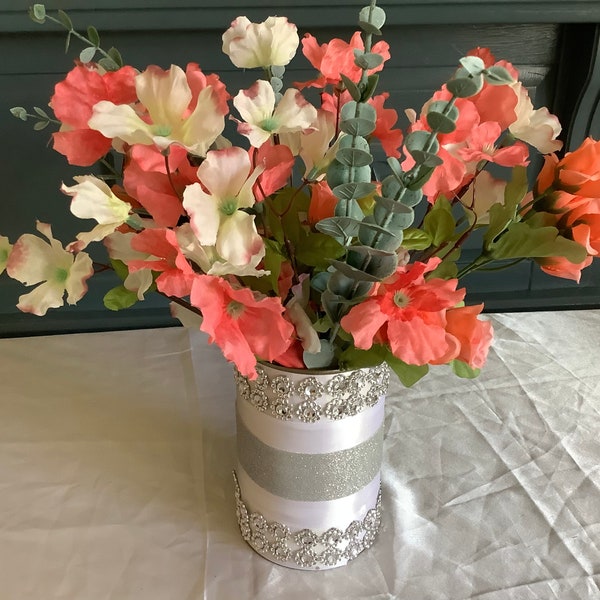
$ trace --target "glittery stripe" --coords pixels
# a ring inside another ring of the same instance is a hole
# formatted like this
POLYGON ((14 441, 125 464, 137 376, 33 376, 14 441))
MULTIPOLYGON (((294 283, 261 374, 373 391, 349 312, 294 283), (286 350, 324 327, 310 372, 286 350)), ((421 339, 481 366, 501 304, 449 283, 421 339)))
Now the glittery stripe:
POLYGON ((240 463, 251 478, 260 486, 275 495, 293 500, 304 501, 327 501, 348 496, 355 493, 371 482, 381 468, 383 437, 383 426, 370 439, 349 449, 330 453, 319 454, 292 453, 273 448, 263 443, 250 432, 238 416, 237 428, 238 456, 240 463))

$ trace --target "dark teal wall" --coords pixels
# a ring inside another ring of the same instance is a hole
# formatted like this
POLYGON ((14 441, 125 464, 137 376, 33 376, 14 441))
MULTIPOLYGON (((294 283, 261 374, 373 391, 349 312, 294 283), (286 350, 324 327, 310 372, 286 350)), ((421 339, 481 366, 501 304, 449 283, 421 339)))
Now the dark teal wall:
MULTIPOLYGON (((600 63, 597 59, 600 1, 485 1, 397 0, 381 3, 388 15, 384 37, 391 44, 392 56, 384 71, 380 88, 390 91, 392 104, 402 115, 406 107, 418 108, 447 77, 462 54, 473 46, 490 46, 496 55, 512 61, 520 70, 537 104, 546 104, 558 114, 566 128, 563 138, 572 148, 590 133, 600 138, 600 63)), ((13 106, 46 106, 54 85, 71 66, 74 54, 63 55, 64 34, 57 26, 33 24, 25 14, 30 1, 0 0, 0 107, 0 170, 4 187, 0 200, 0 232, 14 241, 20 232, 33 231, 35 219, 54 223, 56 236, 68 241, 80 229, 80 222, 69 215, 66 199, 58 190, 61 181, 69 182, 72 175, 85 173, 85 169, 68 167, 63 158, 48 147, 49 132, 33 132, 30 125, 13 118, 7 110, 13 106)), ((46 6, 66 9, 80 30, 93 23, 100 29, 104 46, 117 45, 128 63, 142 68, 151 62, 166 67, 173 63, 199 62, 205 72, 218 71, 232 91, 254 80, 255 73, 237 71, 220 51, 220 35, 239 13, 260 21, 270 14, 288 15, 303 32, 308 30, 323 42, 334 36, 350 37, 362 0, 329 0, 325 2, 254 0, 250 8, 237 1, 225 0, 204 7, 198 0, 105 0, 49 1, 46 6)), ((13 307, 23 287, 5 277, 0 277, 0 336, 43 332, 161 325, 171 323, 160 297, 117 315, 103 310, 100 297, 114 284, 109 274, 92 278, 90 294, 76 307, 58 310, 41 319, 20 313, 13 307)), ((600 304, 600 265, 585 271, 581 287, 548 276, 525 264, 500 278, 476 274, 471 279, 471 301, 485 299, 489 309, 519 309, 600 304)), ((301 55, 288 71, 289 80, 309 78, 312 73, 301 55)))

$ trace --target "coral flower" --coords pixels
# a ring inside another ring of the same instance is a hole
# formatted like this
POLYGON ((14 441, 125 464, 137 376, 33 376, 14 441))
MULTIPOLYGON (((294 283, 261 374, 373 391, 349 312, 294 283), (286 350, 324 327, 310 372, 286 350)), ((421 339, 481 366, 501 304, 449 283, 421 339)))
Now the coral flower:
POLYGON ((21 296, 17 307, 22 311, 41 316, 45 315, 48 309, 61 307, 64 303, 63 297, 66 291, 68 304, 75 304, 83 297, 87 290, 86 280, 94 274, 92 260, 86 252, 80 252, 75 255, 63 249, 59 241, 53 238, 50 225, 37 221, 37 229, 49 240, 49 244, 36 235, 24 234, 16 241, 8 258, 6 269, 9 276, 26 285, 42 284, 29 293, 21 296))
POLYGON ((192 283, 197 275, 183 254, 179 246, 175 231, 168 229, 145 229, 131 238, 130 244, 133 251, 147 254, 148 258, 144 259, 133 259, 128 262, 128 266, 131 272, 143 269, 150 269, 161 273, 156 280, 157 289, 168 296, 183 297, 190 294, 192 283))
POLYGON ((493 327, 489 321, 483 321, 477 318, 483 308, 482 304, 449 309, 446 315, 447 323, 446 330, 460 341, 460 350, 457 359, 466 363, 474 369, 479 369, 485 364, 493 336, 493 327))
MULTIPOLYGON (((355 57, 354 50, 364 51, 364 44, 360 32, 355 32, 349 43, 337 38, 332 39, 329 43, 319 45, 315 37, 306 33, 302 41, 303 53, 315 69, 319 70, 319 78, 310 81, 295 84, 298 88, 311 87, 323 88, 328 84, 337 85, 341 80, 340 74, 344 74, 354 81, 358 81, 362 73, 362 69, 355 64, 355 57)), ((386 62, 390 57, 389 46, 386 42, 380 41, 373 45, 371 52, 381 55, 386 62)), ((381 71, 384 63, 367 72, 370 74, 381 71)))
POLYGON ((499 124, 495 122, 485 122, 474 128, 466 142, 467 146, 458 150, 459 156, 467 162, 489 161, 499 165, 507 167, 522 166, 527 166, 529 152, 527 146, 521 142, 517 142, 510 146, 498 148, 494 145, 501 133, 501 128, 499 124))
POLYGON ((113 72, 102 72, 98 66, 80 65, 73 68, 64 79, 55 86, 55 91, 50 103, 56 117, 62 123, 60 131, 53 134, 53 145, 55 150, 66 156, 69 163, 73 165, 84 166, 92 165, 111 150, 112 140, 89 127, 88 122, 93 114, 93 108, 99 101, 109 101, 116 104, 131 104, 137 101, 135 82, 136 69, 127 66, 113 72))
POLYGON ((225 279, 206 275, 199 275, 194 282, 191 294, 191 303, 202 311, 203 321, 200 328, 210 336, 209 341, 218 345, 227 359, 234 362, 240 373, 252 379, 257 377, 256 366, 257 358, 271 361, 285 352, 291 343, 294 328, 283 316, 284 309, 280 298, 264 297, 247 288, 234 289, 225 279))
POLYGON ((600 142, 587 137, 578 149, 567 153, 560 161, 554 154, 546 157, 544 166, 538 177, 536 188, 537 195, 552 187, 558 190, 563 190, 581 196, 596 198, 600 197, 600 142))
POLYGON ((446 330, 446 312, 464 299, 465 289, 456 290, 457 280, 425 279, 426 274, 436 268, 440 261, 436 258, 424 263, 418 262, 406 267, 400 267, 395 274, 383 282, 372 296, 354 307, 341 320, 342 327, 352 334, 356 348, 368 350, 376 342, 388 343, 393 354, 407 364, 422 365, 439 361, 447 362, 458 356, 460 349, 460 341, 446 330))

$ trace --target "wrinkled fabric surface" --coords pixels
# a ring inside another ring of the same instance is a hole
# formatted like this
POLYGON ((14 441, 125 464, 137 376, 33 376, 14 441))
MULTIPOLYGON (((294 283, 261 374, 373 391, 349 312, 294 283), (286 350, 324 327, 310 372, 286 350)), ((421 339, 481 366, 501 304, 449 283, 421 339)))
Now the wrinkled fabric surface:
POLYGON ((345 568, 324 572, 299 572, 274 565, 257 556, 240 538, 234 514, 233 481, 235 417, 231 368, 202 334, 178 328, 38 337, 0 340, 0 600, 195 600, 266 599, 549 600, 600 599, 600 310, 490 315, 497 333, 487 366, 477 380, 459 380, 445 367, 436 368, 412 389, 406 390, 393 380, 386 407, 384 461, 382 476, 384 517, 377 544, 345 568))

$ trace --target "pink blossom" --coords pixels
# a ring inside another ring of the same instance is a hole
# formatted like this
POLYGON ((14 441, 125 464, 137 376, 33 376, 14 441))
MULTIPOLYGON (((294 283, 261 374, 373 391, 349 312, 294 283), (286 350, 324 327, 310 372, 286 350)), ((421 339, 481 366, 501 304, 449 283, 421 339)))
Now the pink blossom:
POLYGON ((156 280, 157 289, 168 296, 184 297, 190 294, 193 281, 197 276, 179 247, 175 231, 168 229, 145 229, 133 237, 130 242, 132 250, 148 254, 148 259, 134 259, 129 261, 127 265, 132 273, 141 269, 150 269, 161 273, 156 280))
POLYGON ((342 328, 352 334, 356 348, 368 350, 374 343, 387 343, 395 356, 408 364, 421 365, 441 361, 447 362, 458 356, 460 349, 459 341, 446 330, 446 312, 464 299, 465 289, 456 290, 457 280, 425 279, 425 275, 435 269, 439 263, 440 259, 430 259, 427 264, 418 262, 406 267, 400 267, 395 274, 380 284, 371 297, 353 307, 341 321, 342 328))
POLYGON ((458 154, 464 161, 469 162, 489 161, 499 165, 507 167, 522 166, 527 166, 528 162, 529 151, 526 145, 521 142, 517 142, 507 147, 499 148, 495 145, 501 133, 501 129, 499 124, 495 122, 485 122, 474 128, 466 142, 466 146, 458 150, 458 154))
POLYGON ((209 335, 209 341, 218 345, 227 359, 234 362, 240 373, 252 379, 257 377, 256 366, 257 358, 270 361, 283 354, 290 346, 294 328, 283 316, 284 309, 279 298, 262 296, 248 288, 233 288, 225 279, 206 275, 198 275, 194 281, 191 294, 191 303, 202 311, 203 317, 201 329, 209 335))
MULTIPOLYGON (((322 88, 329 84, 337 85, 341 80, 340 74, 344 74, 354 81, 358 81, 362 73, 362 69, 355 64, 354 49, 364 51, 364 44, 360 32, 355 32, 349 43, 337 38, 332 39, 329 43, 325 43, 319 46, 315 37, 307 33, 302 40, 303 53, 315 69, 319 71, 319 77, 313 80, 302 83, 294 84, 301 89, 305 87, 313 87, 322 88)), ((373 45, 371 52, 381 55, 386 62, 390 57, 389 46, 386 42, 380 41, 373 45)), ((367 72, 371 74, 382 70, 384 63, 367 72)))
POLYGON ((53 134, 54 149, 67 157, 68 162, 73 165, 88 166, 93 164, 110 150, 112 141, 100 132, 89 128, 88 122, 92 115, 94 105, 101 101, 109 101, 118 104, 133 104, 137 99, 134 81, 136 70, 128 66, 113 72, 103 72, 95 65, 86 65, 78 64, 67 75, 65 79, 57 84, 50 104, 57 118, 62 123, 60 131, 53 134))

